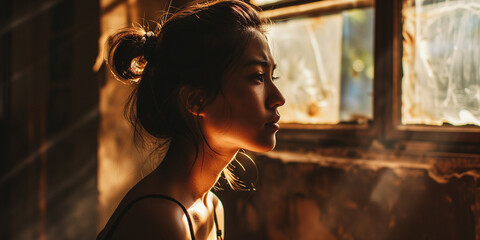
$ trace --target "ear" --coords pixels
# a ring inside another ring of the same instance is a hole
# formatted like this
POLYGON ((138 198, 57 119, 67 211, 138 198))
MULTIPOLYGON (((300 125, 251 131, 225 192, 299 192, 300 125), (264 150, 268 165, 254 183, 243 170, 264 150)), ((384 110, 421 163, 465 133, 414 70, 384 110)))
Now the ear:
POLYGON ((186 109, 186 111, 196 116, 198 116, 203 117, 203 113, 199 112, 200 108, 202 105, 205 98, 205 96, 204 92, 198 89, 193 88, 189 86, 182 86, 179 92, 180 101, 185 109, 186 109))

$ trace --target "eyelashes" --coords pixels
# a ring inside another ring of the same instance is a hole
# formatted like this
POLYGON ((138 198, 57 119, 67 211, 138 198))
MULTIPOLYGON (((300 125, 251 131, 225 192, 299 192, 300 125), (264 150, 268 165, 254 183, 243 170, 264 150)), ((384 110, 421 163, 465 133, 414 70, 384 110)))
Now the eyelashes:
POLYGON ((255 74, 254 77, 255 80, 262 82, 264 81, 264 74, 255 74))
MULTIPOLYGON (((260 74, 255 74, 254 77, 254 79, 258 81, 263 82, 265 81, 265 74, 262 74, 258 73, 260 74)), ((279 79, 279 77, 278 76, 274 76, 272 75, 271 77, 272 81, 275 81, 279 79)))

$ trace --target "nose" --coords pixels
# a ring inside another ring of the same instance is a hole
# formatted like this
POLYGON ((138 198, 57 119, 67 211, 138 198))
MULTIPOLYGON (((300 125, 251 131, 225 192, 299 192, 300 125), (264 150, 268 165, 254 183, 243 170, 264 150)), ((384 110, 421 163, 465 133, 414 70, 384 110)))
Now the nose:
POLYGON ((278 107, 283 106, 285 103, 285 99, 281 92, 280 91, 276 85, 272 82, 270 85, 271 87, 269 92, 270 92, 267 103, 267 107, 270 109, 274 109, 278 107))

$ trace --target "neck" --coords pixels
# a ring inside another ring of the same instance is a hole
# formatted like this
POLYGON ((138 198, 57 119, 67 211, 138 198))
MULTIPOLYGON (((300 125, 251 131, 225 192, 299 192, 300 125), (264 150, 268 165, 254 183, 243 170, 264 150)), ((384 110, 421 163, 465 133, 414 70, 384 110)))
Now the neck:
POLYGON ((238 151, 234 149, 220 153, 216 153, 204 144, 199 144, 198 150, 193 143, 188 141, 181 141, 177 140, 171 142, 168 152, 163 161, 157 169, 162 178, 166 179, 180 196, 194 200, 203 199, 211 189, 215 185, 223 170, 230 162, 238 151))

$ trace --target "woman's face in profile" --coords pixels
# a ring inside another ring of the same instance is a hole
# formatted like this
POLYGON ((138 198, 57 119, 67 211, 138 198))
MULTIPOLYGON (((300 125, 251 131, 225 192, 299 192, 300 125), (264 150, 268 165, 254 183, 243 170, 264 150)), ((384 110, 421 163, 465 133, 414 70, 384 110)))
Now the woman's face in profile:
POLYGON ((209 143, 216 150, 240 148, 260 152, 271 151, 275 145, 275 134, 279 128, 277 123, 279 119, 277 108, 283 105, 285 100, 279 90, 275 85, 272 78, 275 65, 266 37, 260 31, 252 29, 252 36, 247 44, 240 61, 227 73, 222 86, 222 92, 203 110, 202 127, 209 143))

